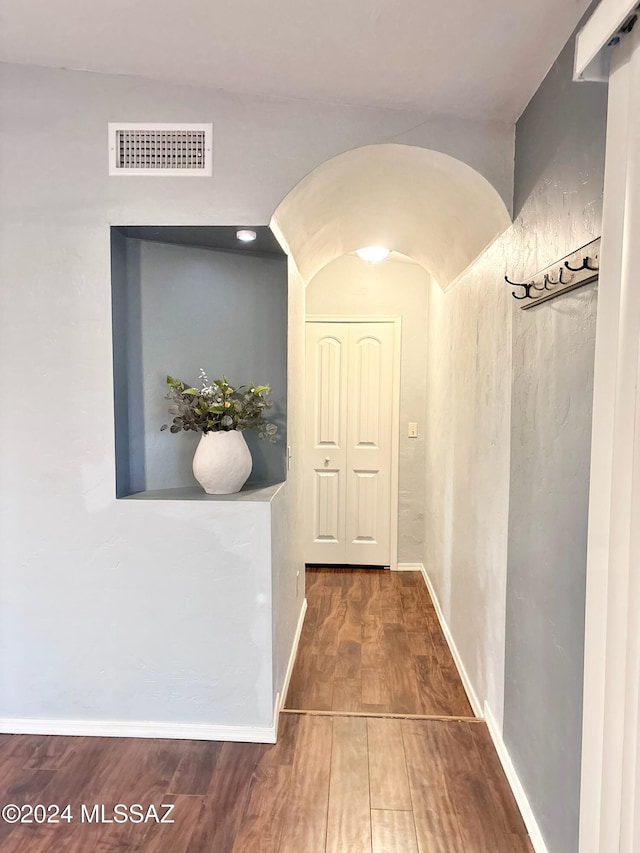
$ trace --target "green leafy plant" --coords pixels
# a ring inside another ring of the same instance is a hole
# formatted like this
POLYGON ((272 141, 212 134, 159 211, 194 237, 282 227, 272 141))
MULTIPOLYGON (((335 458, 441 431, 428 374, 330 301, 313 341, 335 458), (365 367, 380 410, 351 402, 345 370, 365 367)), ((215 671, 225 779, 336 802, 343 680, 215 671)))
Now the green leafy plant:
POLYGON ((165 397, 170 403, 168 412, 174 417, 171 425, 163 423, 161 430, 170 429, 171 434, 183 431, 207 432, 258 429, 260 438, 276 441, 278 426, 267 420, 265 413, 272 405, 269 395, 272 389, 267 385, 253 385, 232 387, 226 377, 210 381, 202 368, 200 372, 201 388, 189 387, 182 381, 167 375, 166 380, 169 390, 165 397))

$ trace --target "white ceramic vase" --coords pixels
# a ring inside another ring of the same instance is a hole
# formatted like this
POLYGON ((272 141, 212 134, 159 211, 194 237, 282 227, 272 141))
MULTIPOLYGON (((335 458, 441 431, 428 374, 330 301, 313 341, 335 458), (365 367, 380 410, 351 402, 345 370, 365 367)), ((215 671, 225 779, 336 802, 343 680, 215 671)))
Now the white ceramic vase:
POLYGON ((231 430, 227 431, 208 432, 202 434, 193 459, 193 474, 207 494, 231 494, 240 491, 252 470, 252 458, 242 431, 231 430))

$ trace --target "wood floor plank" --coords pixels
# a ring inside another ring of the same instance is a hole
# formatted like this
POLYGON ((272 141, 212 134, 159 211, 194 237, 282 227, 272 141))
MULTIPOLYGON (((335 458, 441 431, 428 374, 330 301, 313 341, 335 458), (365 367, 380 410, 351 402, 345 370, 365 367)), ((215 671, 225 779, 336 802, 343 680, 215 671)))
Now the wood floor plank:
POLYGON ((453 662, 442 665, 433 654, 425 655, 414 655, 415 669, 418 681, 418 690, 422 693, 429 695, 433 714, 439 714, 455 716, 473 716, 473 712, 456 668, 453 662))
POLYGON ((421 572, 394 572, 366 569, 327 569, 307 569, 307 595, 309 604, 285 706, 293 709, 346 711, 384 705, 387 712, 425 715, 470 716, 472 712, 421 572), (356 699, 356 679, 361 681, 360 700, 356 699))
POLYGON ((167 789, 169 793, 180 795, 204 796, 208 790, 222 744, 218 742, 198 741, 185 742, 183 753, 167 789))
POLYGON ((311 707, 320 710, 333 710, 333 698, 337 660, 336 655, 327 655, 315 654, 312 658, 308 673, 308 680, 302 693, 303 701, 303 707, 311 707))
POLYGON ((512 853, 514 836, 527 840, 523 825, 515 821, 513 813, 497 793, 503 774, 501 768, 475 747, 475 739, 487 725, 463 722, 406 721, 402 723, 419 849, 446 851, 446 840, 457 835, 461 850, 477 853, 512 853))
POLYGON ((192 843, 192 837, 202 814, 203 797, 196 795, 165 795, 162 799, 163 803, 170 803, 174 805, 174 809, 170 816, 174 823, 170 824, 162 824, 150 823, 146 831, 135 849, 148 853, 196 853, 192 843))
POLYGON ((332 710, 358 711, 362 711, 362 680, 359 678, 344 678, 335 680, 333 686, 332 710))
POLYGON ((253 780, 246 812, 234 842, 233 853, 279 853, 285 811, 287 808, 292 770, 290 766, 271 765, 273 766, 258 767, 253 780))
POLYGON ((363 710, 365 705, 375 705, 385 709, 391 706, 391 696, 386 671, 377 667, 362 667, 362 696, 363 710))
POLYGON ((418 678, 414 659, 410 652, 404 627, 397 623, 385 624, 384 633, 384 640, 389 662, 388 672, 387 676, 391 695, 390 711, 394 713, 415 713, 415 709, 423 705, 418 689, 418 678))
POLYGON ((192 835, 189 848, 190 853, 208 853, 212 851, 219 853, 231 853, 238 833, 243 821, 254 773, 264 751, 264 745, 247 743, 243 744, 227 742, 223 744, 217 760, 215 769, 192 835))
POLYGON ((7 735, 3 735, 2 754, 6 760, 11 757, 22 757, 25 763, 33 754, 37 748, 44 744, 49 740, 49 736, 43 735, 20 735, 11 734, 7 735))
POLYGON ((75 752, 55 774, 46 791, 50 801, 60 804, 87 802, 83 798, 95 790, 101 790, 105 779, 109 773, 113 757, 122 755, 127 749, 127 741, 113 738, 80 737, 75 752))
POLYGON ((371 813, 372 847, 372 853, 418 853, 417 841, 413 813, 409 811, 392 811, 373 809, 371 813))
POLYGON ((401 721, 393 719, 374 719, 367 719, 371 808, 379 810, 412 810, 412 805, 402 733, 401 721))
POLYGON ((366 853, 371 850, 371 829, 367 721, 363 718, 352 718, 342 717, 334 720, 326 846, 326 853, 366 853))
POLYGON ((25 764, 25 768, 49 770, 58 770, 74 753, 79 741, 78 737, 54 736, 46 736, 32 753, 25 764))
POLYGON ((388 664, 386 652, 384 644, 384 624, 379 616, 373 616, 365 615, 363 623, 361 650, 361 662, 363 667, 378 669, 382 674, 388 664))
POLYGON ((433 642, 431 637, 423 625, 422 630, 407 630, 407 641, 412 655, 423 655, 428 656, 433 654, 433 642))
MULTIPOLYGON (((436 740, 436 748, 424 736, 424 729, 418 723, 402 721, 402 729, 419 853, 451 853, 465 850, 458 826, 458 819, 441 753, 436 740)), ((444 722, 436 725, 450 725, 444 722)))
POLYGON ((403 619, 403 614, 401 598, 398 589, 399 582, 394 573, 390 572, 380 579, 380 595, 381 617, 383 622, 388 623, 402 623, 403 619))
MULTIPOLYGON (((2 784, 0 788, 0 798, 2 806, 8 803, 21 805, 28 804, 34 805, 44 802, 43 793, 55 775, 55 771, 51 770, 25 768, 18 766, 24 757, 14 756, 14 764, 10 759, 2 765, 2 784)), ((13 835, 14 845, 19 835, 23 835, 26 841, 30 841, 34 830, 39 830, 38 826, 30 826, 18 827, 0 820, 0 850, 9 849, 8 838, 13 835)), ((38 832, 38 836, 45 837, 45 833, 38 832)))
POLYGON ((323 853, 325 849, 333 730, 333 721, 331 717, 304 716, 300 718, 286 814, 284 819, 279 853, 300 853, 304 851, 323 853))
POLYGON ((338 648, 337 658, 336 675, 337 678, 360 678, 362 670, 361 657, 361 640, 350 639, 341 641, 338 648))
MULTIPOLYGON (((139 803, 145 808, 150 805, 160 806, 187 746, 187 741, 128 739, 121 754, 110 766, 110 772, 103 778, 99 800, 97 792, 92 791, 88 801, 103 803, 109 810, 117 803, 139 803)), ((148 826, 128 822, 119 824, 105 825, 94 846, 95 853, 109 853, 113 850, 134 850, 139 848, 146 834, 148 826)))

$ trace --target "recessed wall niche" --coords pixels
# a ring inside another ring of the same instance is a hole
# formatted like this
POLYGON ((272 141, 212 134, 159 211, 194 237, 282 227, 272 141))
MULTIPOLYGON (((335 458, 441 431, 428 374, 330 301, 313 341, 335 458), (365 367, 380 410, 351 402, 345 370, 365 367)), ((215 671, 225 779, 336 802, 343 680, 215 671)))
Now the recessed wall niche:
POLYGON ((252 244, 242 244, 235 237, 237 227, 142 227, 120 226, 111 228, 111 257, 117 497, 189 487, 200 489, 191 472, 191 461, 200 434, 159 432, 162 424, 168 422, 165 377, 169 374, 198 385, 201 366, 212 380, 224 375, 234 384, 263 383, 271 384, 273 405, 269 416, 278 424, 280 439, 274 444, 259 439, 254 430, 245 433, 253 458, 253 469, 247 487, 284 481, 286 476, 287 258, 267 226, 253 227, 258 237, 252 244))

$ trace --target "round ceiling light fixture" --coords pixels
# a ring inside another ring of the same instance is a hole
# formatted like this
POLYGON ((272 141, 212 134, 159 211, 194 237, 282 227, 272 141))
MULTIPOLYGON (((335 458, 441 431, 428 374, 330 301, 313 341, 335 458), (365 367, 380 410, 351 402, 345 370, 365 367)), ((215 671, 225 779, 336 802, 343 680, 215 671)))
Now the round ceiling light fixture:
POLYGON ((377 263, 387 258, 390 254, 390 250, 384 247, 378 246, 369 246, 356 250, 356 254, 363 260, 372 263, 377 263))
POLYGON ((239 229, 236 233, 237 239, 243 242, 251 242, 256 240, 257 236, 256 232, 254 230, 246 229, 239 229))

